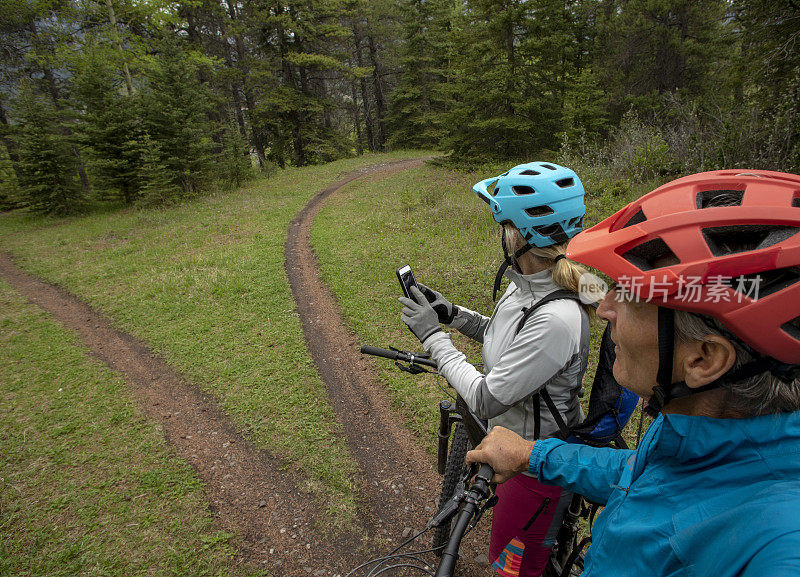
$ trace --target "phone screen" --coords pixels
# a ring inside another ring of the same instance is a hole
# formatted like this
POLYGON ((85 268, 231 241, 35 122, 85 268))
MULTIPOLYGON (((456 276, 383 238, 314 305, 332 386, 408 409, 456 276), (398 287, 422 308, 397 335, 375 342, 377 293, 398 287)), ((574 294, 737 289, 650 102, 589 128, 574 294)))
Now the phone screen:
POLYGON ((410 293, 409 288, 412 286, 416 286, 416 281, 410 266, 406 265, 396 271, 402 289, 405 296, 413 299, 410 293))

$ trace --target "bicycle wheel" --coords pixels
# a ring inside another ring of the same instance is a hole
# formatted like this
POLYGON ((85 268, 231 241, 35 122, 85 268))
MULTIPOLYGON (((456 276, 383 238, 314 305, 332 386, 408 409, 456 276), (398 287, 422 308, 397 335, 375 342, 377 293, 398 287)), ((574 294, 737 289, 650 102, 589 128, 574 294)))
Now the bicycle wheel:
MULTIPOLYGON (((456 486, 466 473, 465 455, 469 449, 469 440, 463 424, 457 422, 452 435, 438 506, 440 511, 444 505, 453 496, 456 486)), ((434 529, 432 546, 436 548, 446 544, 450 537, 451 521, 447 522, 434 529)), ((437 556, 441 554, 441 550, 436 550, 437 556)))

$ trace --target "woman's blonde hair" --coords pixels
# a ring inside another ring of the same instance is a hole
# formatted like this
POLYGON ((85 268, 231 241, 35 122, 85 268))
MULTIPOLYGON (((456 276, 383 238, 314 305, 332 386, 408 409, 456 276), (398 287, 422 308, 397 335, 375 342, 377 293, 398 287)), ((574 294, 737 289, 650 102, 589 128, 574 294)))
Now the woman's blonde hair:
MULTIPOLYGON (((521 258, 530 255, 542 261, 547 261, 552 274, 553 281, 558 287, 578 293, 582 275, 587 273, 585 268, 566 258, 566 249, 568 242, 544 247, 538 247, 534 246, 525 253, 521 258), (564 258, 556 259, 559 255, 564 255, 564 258)), ((524 245, 525 239, 516 227, 508 222, 503 225, 504 234, 511 235, 511 245, 518 248, 524 245)), ((595 309, 590 305, 583 305, 587 312, 593 313, 595 309)))

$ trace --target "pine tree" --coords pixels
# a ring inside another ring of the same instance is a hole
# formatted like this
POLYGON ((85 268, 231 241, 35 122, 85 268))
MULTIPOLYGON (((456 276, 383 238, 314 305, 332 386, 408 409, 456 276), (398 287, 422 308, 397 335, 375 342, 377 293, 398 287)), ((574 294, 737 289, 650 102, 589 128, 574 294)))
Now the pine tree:
MULTIPOLYGON (((762 159, 761 165, 793 171, 800 171, 800 49, 797 42, 800 37, 800 4, 795 1, 776 3, 763 0, 738 0, 733 3, 733 12, 740 28, 743 45, 742 57, 738 61, 739 66, 738 77, 743 86, 737 93, 740 112, 751 111, 758 120, 758 126, 751 128, 761 128, 762 139, 757 133, 752 137, 761 140, 758 147, 762 150, 774 149, 770 157, 762 159)), ((746 122, 739 123, 746 126, 746 122)))
POLYGON ((208 88, 200 84, 198 77, 199 64, 190 55, 183 51, 176 39, 164 36, 159 43, 160 54, 151 60, 146 70, 147 90, 142 99, 144 128, 151 140, 158 144, 150 152, 157 151, 161 156, 157 164, 163 166, 172 184, 186 194, 198 193, 212 178, 215 145, 211 138, 212 130, 207 114, 213 107, 213 97, 208 88))
POLYGON ((336 105, 330 95, 334 73, 345 73, 349 66, 338 50, 338 39, 347 37, 347 32, 340 22, 343 12, 339 5, 321 0, 295 0, 290 2, 264 1, 255 17, 260 23, 263 30, 261 48, 271 63, 271 71, 262 77, 262 97, 259 103, 257 116, 270 135, 270 156, 281 166, 285 165, 291 155, 291 162, 299 166, 333 160, 349 153, 351 145, 336 128, 332 116, 336 105))
POLYGON ((110 52, 101 46, 87 44, 80 60, 73 63, 72 69, 75 86, 75 98, 83 110, 78 126, 80 141, 88 152, 95 186, 101 196, 108 198, 120 198, 129 205, 137 199, 142 184, 139 174, 142 168, 144 149, 143 141, 144 133, 141 116, 141 97, 139 93, 128 94, 127 80, 115 60, 116 52, 110 52))
POLYGON ((617 124, 630 108, 647 117, 663 116, 665 105, 674 94, 684 100, 700 104, 718 102, 727 86, 728 55, 735 56, 734 35, 724 34, 729 6, 725 0, 609 0, 605 3, 596 56, 596 69, 600 83, 609 91, 609 112, 612 122, 617 124))
POLYGON ((231 187, 238 187, 244 184, 253 174, 253 168, 249 153, 236 122, 230 121, 225 127, 221 136, 222 148, 218 163, 221 170, 221 177, 225 184, 231 187))
POLYGON ((77 211, 83 204, 83 197, 77 170, 77 163, 71 149, 73 145, 64 133, 62 121, 59 111, 47 100, 37 95, 30 85, 23 85, 15 102, 16 113, 21 120, 20 127, 17 133, 18 173, 22 199, 24 205, 35 211, 54 214, 64 214, 77 211))
POLYGON ((403 72, 390 98, 390 113, 391 145, 411 148, 438 147, 448 132, 446 114, 452 104, 451 94, 448 85, 452 75, 451 62, 454 51, 452 29, 457 12, 457 5, 451 0, 405 0, 400 3, 400 10, 403 17, 403 37, 398 64, 403 72))
POLYGON ((446 143, 459 157, 485 157, 522 158, 557 145, 559 132, 563 129, 563 111, 567 90, 576 73, 576 62, 579 55, 572 12, 566 9, 564 3, 551 0, 532 2, 521 0, 469 0, 456 37, 457 77, 453 92, 456 103, 448 117, 450 129, 446 143))
POLYGON ((20 205, 18 188, 19 186, 14 167, 4 144, 0 144, 0 211, 15 208, 20 205))
POLYGON ((175 176, 164 162, 164 155, 157 142, 153 141, 145 132, 143 139, 143 149, 142 165, 139 175, 142 184, 137 203, 144 206, 152 206, 164 204, 181 198, 181 190, 177 184, 175 176))

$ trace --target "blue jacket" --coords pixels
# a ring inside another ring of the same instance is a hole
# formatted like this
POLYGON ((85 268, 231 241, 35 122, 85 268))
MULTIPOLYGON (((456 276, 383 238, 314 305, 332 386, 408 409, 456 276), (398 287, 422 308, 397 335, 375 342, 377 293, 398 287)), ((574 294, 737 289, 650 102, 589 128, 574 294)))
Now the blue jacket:
POLYGON ((606 506, 593 525, 593 543, 587 552, 584 577, 652 576, 775 577, 800 575, 800 411, 746 419, 719 419, 674 415, 658 416, 635 451, 572 445, 553 438, 537 442, 531 455, 529 471, 546 483, 560 485, 606 506))

